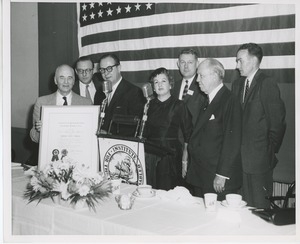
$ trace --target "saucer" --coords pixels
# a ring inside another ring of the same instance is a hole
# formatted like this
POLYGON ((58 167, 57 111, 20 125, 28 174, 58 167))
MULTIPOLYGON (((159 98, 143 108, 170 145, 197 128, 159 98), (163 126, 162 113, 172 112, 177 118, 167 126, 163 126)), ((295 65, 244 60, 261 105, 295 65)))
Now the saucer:
POLYGON ((229 206, 226 200, 223 200, 221 203, 221 205, 225 206, 223 207, 232 208, 241 208, 246 206, 247 204, 248 203, 242 200, 239 205, 235 207, 233 206, 229 206))
POLYGON ((132 194, 133 196, 137 198, 146 199, 154 197, 156 194, 156 193, 153 189, 151 194, 143 195, 139 194, 139 192, 138 191, 134 191, 132 194))

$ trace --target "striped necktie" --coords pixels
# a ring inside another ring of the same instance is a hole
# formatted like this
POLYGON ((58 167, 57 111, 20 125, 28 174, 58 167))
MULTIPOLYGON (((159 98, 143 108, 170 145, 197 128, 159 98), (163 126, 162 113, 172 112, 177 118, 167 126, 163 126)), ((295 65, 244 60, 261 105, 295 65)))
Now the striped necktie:
POLYGON ((185 96, 187 95, 188 89, 188 80, 184 81, 186 82, 183 92, 182 96, 182 100, 184 100, 185 96))
POLYGON ((247 78, 246 83, 245 91, 244 98, 244 102, 245 102, 249 89, 249 81, 247 78))

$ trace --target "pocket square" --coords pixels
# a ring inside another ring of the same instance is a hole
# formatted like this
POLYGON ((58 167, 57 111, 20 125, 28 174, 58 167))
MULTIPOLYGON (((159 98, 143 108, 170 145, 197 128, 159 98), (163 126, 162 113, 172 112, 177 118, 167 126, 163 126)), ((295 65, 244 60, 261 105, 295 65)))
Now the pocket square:
POLYGON ((214 114, 212 114, 209 120, 214 120, 215 118, 214 114))

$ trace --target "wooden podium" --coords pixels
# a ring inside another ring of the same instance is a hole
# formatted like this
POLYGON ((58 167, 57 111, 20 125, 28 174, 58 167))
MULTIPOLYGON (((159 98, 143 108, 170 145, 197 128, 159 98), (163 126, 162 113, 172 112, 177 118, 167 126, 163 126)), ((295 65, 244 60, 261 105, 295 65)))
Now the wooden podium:
POLYGON ((133 137, 127 137, 103 134, 99 134, 98 139, 99 153, 100 165, 101 171, 105 173, 109 179, 121 178, 124 183, 139 185, 147 183, 146 177, 145 156, 145 152, 156 155, 162 157, 167 154, 172 153, 169 149, 156 145, 146 140, 133 137))

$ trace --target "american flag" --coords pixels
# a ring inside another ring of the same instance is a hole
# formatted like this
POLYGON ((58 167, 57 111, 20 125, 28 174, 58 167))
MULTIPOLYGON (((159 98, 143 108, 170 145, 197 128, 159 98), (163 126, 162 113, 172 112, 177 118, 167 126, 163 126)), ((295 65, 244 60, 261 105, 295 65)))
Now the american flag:
POLYGON ((113 52, 119 56, 124 77, 135 83, 144 82, 148 79, 150 72, 157 68, 162 67, 169 69, 174 76, 178 76, 177 58, 180 51, 184 48, 192 48, 198 51, 200 55, 200 61, 208 57, 216 58, 223 64, 226 70, 225 82, 230 83, 237 74, 235 70, 236 64, 236 51, 241 44, 249 42, 255 42, 263 48, 264 56, 261 66, 265 71, 277 79, 277 83, 295 83, 295 5, 291 4, 215 4, 193 3, 100 3, 78 3, 78 39, 80 56, 90 55, 96 63, 103 54, 113 52))

